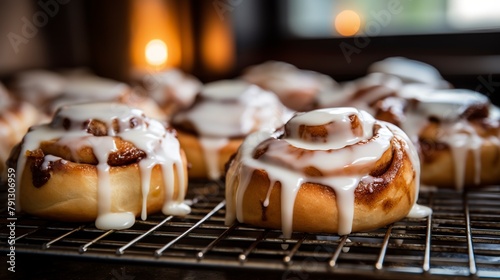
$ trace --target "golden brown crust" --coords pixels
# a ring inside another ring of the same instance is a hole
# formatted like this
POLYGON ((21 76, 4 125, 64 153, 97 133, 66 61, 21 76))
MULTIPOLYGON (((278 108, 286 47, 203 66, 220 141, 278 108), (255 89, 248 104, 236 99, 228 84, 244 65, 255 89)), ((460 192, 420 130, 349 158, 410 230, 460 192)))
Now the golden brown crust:
MULTIPOLYGON (((188 164, 188 174, 189 178, 204 179, 210 178, 209 177, 206 157, 199 138, 195 135, 181 130, 177 131, 178 138, 181 148, 185 151, 188 164)), ((219 150, 217 154, 218 159, 217 163, 220 174, 224 174, 226 164, 233 154, 237 151, 243 140, 242 138, 234 138, 228 139, 228 143, 223 148, 219 150)))
MULTIPOLYGON (((33 174, 32 170, 36 170, 36 157, 31 156, 27 158, 19 189, 21 207, 24 212, 41 217, 58 220, 75 222, 92 221, 97 218, 97 185, 98 179, 96 165, 67 161, 56 161, 51 163, 49 169, 50 177, 41 187, 34 187, 33 182, 33 174)), ((111 212, 131 212, 136 216, 140 215, 142 206, 141 174, 138 163, 120 166, 110 167, 111 193, 112 200, 111 212)), ((150 187, 147 202, 147 212, 152 213, 160 211, 165 201, 165 189, 161 166, 157 165, 152 170, 150 187)), ((180 186, 178 173, 174 172, 175 176, 174 199, 178 196, 181 187, 186 189, 188 185, 180 186)), ((186 158, 182 152, 183 166, 174 168, 183 168, 186 172, 186 158)))

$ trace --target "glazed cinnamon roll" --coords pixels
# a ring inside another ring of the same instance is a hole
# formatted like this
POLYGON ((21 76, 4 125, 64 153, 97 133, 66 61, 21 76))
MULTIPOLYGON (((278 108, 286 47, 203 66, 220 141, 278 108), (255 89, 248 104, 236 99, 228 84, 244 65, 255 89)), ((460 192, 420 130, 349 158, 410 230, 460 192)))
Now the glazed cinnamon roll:
POLYGON ((51 101, 63 93, 64 89, 67 85, 67 82, 63 75, 52 71, 39 69, 20 72, 15 76, 13 84, 11 88, 15 93, 21 99, 41 109, 50 106, 51 101))
POLYGON ((146 220, 146 214, 162 210, 164 214, 186 215, 191 209, 183 202, 187 186, 187 164, 174 131, 155 120, 147 118, 142 111, 117 103, 93 103, 80 105, 65 106, 58 110, 53 120, 48 124, 32 127, 12 154, 8 164, 16 170, 16 196, 18 209, 30 214, 45 218, 67 221, 95 221, 96 227, 103 229, 122 229, 134 225, 136 215, 146 220))
POLYGON ((337 84, 336 82, 328 76, 312 71, 299 69, 292 65, 284 62, 273 61, 269 61, 262 64, 249 67, 244 73, 241 78, 249 82, 257 85, 276 94, 284 105, 293 110, 298 111, 305 111, 313 109, 316 105, 316 99, 319 94, 324 91, 328 91, 337 84))
POLYGON ((382 73, 400 78, 405 84, 411 84, 415 83, 420 84, 424 84, 431 88, 442 89, 451 88, 451 84, 445 80, 443 78, 437 69, 431 65, 423 62, 402 57, 389 57, 387 58, 376 62, 369 66, 368 73, 382 73))
POLYGON ((379 101, 387 98, 397 96, 398 91, 403 87, 403 82, 397 77, 381 73, 372 73, 368 75, 352 81, 343 82, 339 84, 330 91, 326 91, 319 95, 317 99, 317 106, 320 108, 325 108, 349 106, 364 110, 371 114, 375 113, 374 105, 379 101))
POLYGON ((142 86, 146 89, 147 95, 152 97, 168 116, 170 116, 181 110, 183 110, 191 106, 202 87, 202 83, 197 78, 178 69, 171 69, 169 70, 151 74, 143 77, 142 86))
POLYGON ((246 135, 257 130, 272 130, 284 124, 282 119, 286 118, 285 109, 275 95, 256 86, 240 80, 223 80, 214 82, 205 85, 193 106, 174 115, 172 121, 178 132, 179 141, 186 152, 190 166, 189 173, 189 178, 200 178, 219 179, 225 170, 225 164, 236 151, 246 135))
POLYGON ((166 119, 166 115, 163 111, 153 99, 147 96, 139 94, 139 92, 135 91, 127 84, 110 79, 100 77, 89 74, 79 73, 65 76, 66 80, 66 84, 61 94, 51 100, 46 111, 52 116, 61 106, 94 102, 118 102, 141 110, 146 113, 148 117, 154 118, 160 120, 166 119))
POLYGON ((446 187, 461 190, 466 187, 483 186, 500 183, 500 152, 500 115, 499 110, 496 106, 492 105, 487 97, 472 90, 458 89, 437 90, 415 85, 405 87, 398 95, 403 99, 403 103, 398 105, 404 107, 404 121, 398 124, 412 139, 419 149, 422 166, 422 183, 439 187, 446 187))
POLYGON ((422 168, 421 179, 424 184, 438 187, 453 188, 460 190, 467 187, 484 186, 500 183, 500 174, 494 170, 500 170, 500 133, 498 108, 492 105, 486 96, 469 90, 447 88, 451 85, 444 80, 436 69, 429 65, 402 58, 389 58, 373 65, 369 70, 374 72, 357 80, 340 84, 337 90, 320 95, 318 103, 321 107, 342 106, 354 106, 367 111, 377 119, 393 123, 399 127, 409 136, 419 152, 422 168))
POLYGON ((226 177, 226 197, 227 201, 226 222, 229 224, 236 220, 240 222, 263 227, 282 229, 284 236, 289 237, 293 231, 337 233, 341 235, 378 228, 406 217, 411 211, 413 215, 428 215, 431 209, 416 206, 419 184, 419 161, 415 148, 404 133, 394 125, 376 120, 369 114, 351 107, 338 107, 311 111, 297 114, 280 129, 273 133, 256 133, 249 136, 241 146, 236 156, 229 166, 226 177))

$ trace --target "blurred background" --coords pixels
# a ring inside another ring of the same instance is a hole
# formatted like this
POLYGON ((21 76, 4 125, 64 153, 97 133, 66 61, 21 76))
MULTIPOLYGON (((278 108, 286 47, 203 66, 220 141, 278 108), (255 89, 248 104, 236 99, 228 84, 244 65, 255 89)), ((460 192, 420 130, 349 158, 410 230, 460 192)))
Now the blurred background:
POLYGON ((370 64, 389 56, 402 56, 423 61, 434 66, 457 87, 474 89, 488 95, 497 105, 500 88, 500 1, 490 0, 336 0, 317 0, 313 1, 295 0, 186 0, 182 1, 170 0, 17 0, 19 1, 0 1, 0 79, 7 80, 20 71, 31 69, 44 69, 55 70, 78 67, 86 67, 98 75, 127 82, 144 72, 160 71, 172 68, 179 68, 198 77, 204 82, 238 76, 245 67, 269 60, 279 60, 291 63, 300 68, 322 72, 340 81, 362 76, 370 64))

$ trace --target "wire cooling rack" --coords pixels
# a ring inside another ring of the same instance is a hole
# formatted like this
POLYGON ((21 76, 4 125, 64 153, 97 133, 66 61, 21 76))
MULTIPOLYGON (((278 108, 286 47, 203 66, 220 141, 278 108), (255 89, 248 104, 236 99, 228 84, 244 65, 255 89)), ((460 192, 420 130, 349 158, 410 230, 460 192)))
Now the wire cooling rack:
MULTIPOLYGON (((422 219, 406 219, 372 232, 356 233, 345 236, 322 234, 294 233, 291 238, 283 238, 280 231, 257 228, 241 224, 224 226, 225 204, 223 190, 217 183, 198 183, 190 185, 190 201, 193 212, 184 218, 158 215, 151 216, 145 221, 138 220, 132 228, 125 230, 98 230, 93 223, 83 224, 63 223, 43 220, 24 215, 16 217, 16 253, 75 257, 129 262, 221 268, 240 268, 283 271, 283 278, 300 277, 308 273, 335 275, 355 275, 367 278, 462 278, 500 278, 500 185, 459 193, 449 190, 428 190, 421 193, 419 203, 433 208, 433 216, 422 219)), ((0 234, 2 252, 8 252, 7 242, 10 232, 7 226, 9 217, 2 210, 0 234)))

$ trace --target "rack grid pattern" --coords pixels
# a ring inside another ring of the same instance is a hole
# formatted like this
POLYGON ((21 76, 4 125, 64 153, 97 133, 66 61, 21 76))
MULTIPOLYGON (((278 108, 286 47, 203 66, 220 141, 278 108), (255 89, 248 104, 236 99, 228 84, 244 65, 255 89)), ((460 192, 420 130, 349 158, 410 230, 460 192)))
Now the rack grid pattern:
MULTIPOLYGON (((368 278, 441 278, 445 277, 462 278, 500 278, 500 185, 459 193, 449 190, 429 190, 421 193, 418 203, 432 207, 433 216, 422 219, 406 219, 375 231, 344 236, 321 234, 295 233, 288 239, 283 238, 280 231, 257 228, 241 224, 229 226, 224 225, 225 207, 223 192, 217 183, 197 183, 192 185, 190 193, 192 213, 182 218, 158 215, 151 216, 145 221, 138 220, 132 228, 125 230, 98 230, 92 223, 76 224, 48 221, 24 215, 16 219, 16 250, 20 253, 71 256, 75 257, 176 265, 225 268, 241 268, 280 271, 287 277, 300 277, 310 273, 336 275, 356 275, 368 278)), ((0 251, 7 251, 8 217, 3 210, 0 219, 0 251)))

